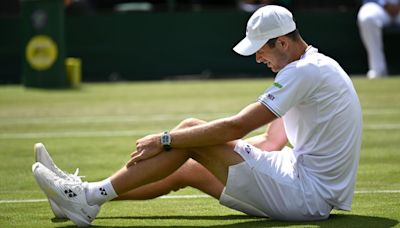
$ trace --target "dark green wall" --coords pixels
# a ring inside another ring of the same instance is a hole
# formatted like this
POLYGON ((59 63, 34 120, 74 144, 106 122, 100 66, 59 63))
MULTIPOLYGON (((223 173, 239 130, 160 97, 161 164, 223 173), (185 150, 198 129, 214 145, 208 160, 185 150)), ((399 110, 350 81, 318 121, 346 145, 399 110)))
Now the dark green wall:
POLYGON ((84 19, 80 17, 68 17, 67 22, 67 47, 69 55, 82 57, 85 73, 85 78, 90 79, 100 78, 106 80, 111 72, 118 72, 123 79, 157 79, 164 76, 190 74, 199 74, 207 70, 219 75, 223 74, 244 73, 253 70, 254 66, 249 67, 249 61, 233 54, 231 48, 244 35, 244 25, 247 19, 247 15, 232 11, 225 12, 219 11, 204 13, 183 12, 171 13, 143 13, 88 17, 84 19))
MULTIPOLYGON (((165 12, 117 14, 86 16, 67 16, 66 21, 66 44, 67 56, 81 57, 83 66, 83 79, 87 81, 108 80, 114 78, 129 80, 151 80, 178 75, 187 75, 202 74, 214 77, 253 75, 257 76, 266 75, 273 75, 264 66, 256 64, 253 57, 243 57, 236 55, 231 49, 244 35, 246 22, 250 15, 235 10, 227 11, 176 12, 172 13, 165 12)), ((367 62, 364 49, 359 38, 356 22, 356 11, 307 11, 303 10, 294 12, 298 26, 306 41, 316 47, 322 52, 334 58, 351 74, 360 74, 367 72, 367 62)), ((2 34, 0 38, 0 58, 1 76, 0 83, 15 82, 20 82, 20 55, 23 49, 19 44, 19 18, 12 19, 0 19, 2 34)))
POLYGON ((19 18, 0 18, 0 83, 16 83, 21 82, 21 74, 22 68, 21 61, 21 57, 20 32, 19 25, 20 23, 19 18))

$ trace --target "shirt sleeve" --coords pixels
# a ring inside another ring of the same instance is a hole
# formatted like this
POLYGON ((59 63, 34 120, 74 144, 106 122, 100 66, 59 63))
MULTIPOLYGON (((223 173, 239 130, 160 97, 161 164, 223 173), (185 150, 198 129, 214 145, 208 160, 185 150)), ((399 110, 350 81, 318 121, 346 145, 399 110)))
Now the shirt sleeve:
POLYGON ((311 97, 312 92, 318 83, 318 77, 315 76, 319 73, 312 67, 300 67, 294 66, 283 70, 279 72, 273 84, 260 96, 259 95, 258 101, 267 107, 272 112, 278 117, 282 117, 287 111, 301 102, 311 97))

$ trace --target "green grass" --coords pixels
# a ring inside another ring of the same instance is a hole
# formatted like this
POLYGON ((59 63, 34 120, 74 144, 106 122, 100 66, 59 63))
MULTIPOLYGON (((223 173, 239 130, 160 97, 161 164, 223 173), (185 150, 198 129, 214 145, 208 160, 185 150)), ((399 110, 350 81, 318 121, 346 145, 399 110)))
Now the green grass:
MULTIPOLYGON (((33 145, 37 142, 43 142, 52 154, 53 158, 62 169, 73 172, 77 166, 88 181, 99 180, 108 176, 121 167, 135 148, 135 140, 149 133, 157 132, 174 127, 182 118, 193 117, 210 120, 236 113, 247 104, 253 101, 272 83, 271 79, 237 80, 179 81, 83 84, 80 90, 51 90, 27 89, 20 86, 0 86, 0 227, 68 227, 74 225, 68 221, 54 219, 47 202, 36 202, 4 203, 5 200, 45 199, 44 195, 39 189, 31 173, 31 166, 34 162, 33 153, 33 145)), ((289 223, 245 216, 241 213, 225 208, 212 198, 182 199, 157 199, 148 201, 112 202, 104 205, 93 225, 111 227, 159 227, 174 226, 189 227, 193 226, 242 227, 399 227, 400 213, 400 155, 399 151, 400 139, 400 77, 372 81, 354 76, 353 80, 360 97, 364 114, 364 126, 362 150, 355 195, 351 212, 334 211, 330 219, 320 222, 299 222, 289 223)), ((171 194, 180 195, 201 194, 196 190, 188 188, 171 194)))

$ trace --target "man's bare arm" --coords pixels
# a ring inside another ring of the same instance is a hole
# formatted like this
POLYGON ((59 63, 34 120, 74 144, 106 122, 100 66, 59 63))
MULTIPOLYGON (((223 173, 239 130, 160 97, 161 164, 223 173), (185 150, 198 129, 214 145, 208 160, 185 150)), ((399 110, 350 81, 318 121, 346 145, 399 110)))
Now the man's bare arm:
POLYGON ((270 110, 260 103, 256 102, 247 106, 239 113, 233 116, 212 121, 205 124, 171 132, 172 142, 172 148, 184 148, 215 145, 223 143, 242 138, 250 132, 260 127, 273 121, 276 117, 270 110))
MULTIPOLYGON (((273 121, 276 117, 269 109, 257 101, 256 103, 250 104, 237 114, 233 116, 216 120, 203 124, 183 129, 174 130, 170 133, 172 138, 171 147, 177 149, 181 149, 216 145, 239 139, 243 137, 250 132, 260 127, 273 121)), ((163 149, 160 141, 161 133, 147 136, 136 141, 136 151, 131 154, 131 160, 126 164, 129 166, 139 161, 147 159, 161 153, 163 149)))
POLYGON ((270 125, 266 132, 262 134, 246 139, 247 142, 265 151, 276 151, 280 150, 286 145, 288 141, 284 127, 283 122, 283 121, 280 117, 279 119, 275 119, 270 125))

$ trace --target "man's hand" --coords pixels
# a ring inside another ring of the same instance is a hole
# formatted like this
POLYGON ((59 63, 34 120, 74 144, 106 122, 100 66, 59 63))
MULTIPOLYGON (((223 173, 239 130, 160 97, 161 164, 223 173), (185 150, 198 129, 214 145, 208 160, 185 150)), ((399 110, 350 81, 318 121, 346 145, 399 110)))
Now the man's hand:
POLYGON ((160 141, 161 134, 152 134, 154 135, 149 135, 145 137, 138 140, 137 139, 136 146, 136 151, 131 154, 131 158, 125 166, 129 167, 140 161, 142 161, 150 158, 155 156, 163 151, 163 148, 160 141))

